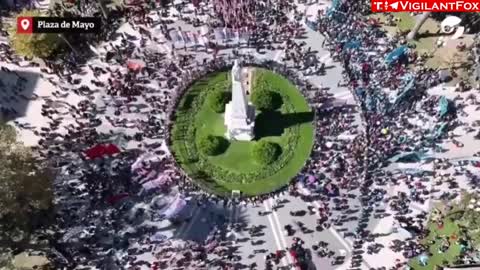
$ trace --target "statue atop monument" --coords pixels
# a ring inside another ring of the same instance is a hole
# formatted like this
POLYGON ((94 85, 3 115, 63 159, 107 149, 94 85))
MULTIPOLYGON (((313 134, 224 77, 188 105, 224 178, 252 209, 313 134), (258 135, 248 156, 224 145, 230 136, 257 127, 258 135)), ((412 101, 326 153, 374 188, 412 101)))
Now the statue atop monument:
POLYGON ((227 128, 226 138, 234 140, 247 141, 253 140, 254 136, 253 132, 254 126, 255 110, 253 106, 247 101, 246 88, 250 86, 248 82, 248 72, 239 65, 238 60, 235 60, 232 70, 232 100, 226 105, 225 114, 225 124, 227 128))

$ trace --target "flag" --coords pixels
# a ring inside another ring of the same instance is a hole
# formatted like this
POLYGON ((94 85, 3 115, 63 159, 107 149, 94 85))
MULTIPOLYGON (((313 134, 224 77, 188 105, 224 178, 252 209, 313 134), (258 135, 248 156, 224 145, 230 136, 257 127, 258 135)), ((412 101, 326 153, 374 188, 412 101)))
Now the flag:
POLYGON ((100 157, 102 157, 108 155, 112 155, 120 152, 120 150, 116 145, 112 144, 99 144, 85 151, 85 155, 86 154, 88 158, 93 159, 100 157))

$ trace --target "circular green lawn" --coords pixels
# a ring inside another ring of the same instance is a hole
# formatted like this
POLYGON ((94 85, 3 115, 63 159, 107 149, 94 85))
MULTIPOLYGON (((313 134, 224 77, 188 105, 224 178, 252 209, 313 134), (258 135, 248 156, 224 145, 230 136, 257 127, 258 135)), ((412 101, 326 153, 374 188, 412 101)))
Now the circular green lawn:
POLYGON ((268 193, 284 186, 301 170, 310 154, 314 139, 313 114, 304 98, 292 83, 282 76, 266 69, 255 68, 253 75, 252 84, 252 91, 263 89, 277 92, 282 98, 282 106, 275 111, 265 112, 256 111, 255 128, 255 140, 250 142, 238 141, 230 141, 228 146, 223 153, 215 156, 207 156, 199 153, 196 142, 200 137, 208 135, 225 136, 224 114, 214 112, 206 102, 208 94, 220 90, 231 91, 230 72, 216 72, 194 82, 182 98, 175 112, 175 121, 171 132, 172 144, 171 149, 178 163, 190 177, 206 190, 221 195, 229 195, 232 190, 239 190, 245 195, 255 195, 268 193), (251 154, 253 146, 260 139, 278 143, 283 150, 276 161, 268 165, 261 165, 255 162, 251 154))

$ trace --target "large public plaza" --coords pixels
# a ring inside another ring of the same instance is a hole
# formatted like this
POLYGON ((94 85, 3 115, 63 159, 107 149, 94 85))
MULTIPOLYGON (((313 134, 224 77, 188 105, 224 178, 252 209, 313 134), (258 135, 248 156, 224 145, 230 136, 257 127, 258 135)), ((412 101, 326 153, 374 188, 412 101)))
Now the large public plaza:
MULTIPOLYGON (((52 189, 52 221, 30 235, 31 243, 1 239, 3 256, 0 266, 10 270, 44 263, 51 269, 280 269, 433 269, 478 264, 480 260, 480 199, 477 194, 480 170, 479 89, 474 84, 469 88, 427 65, 413 49, 365 12, 370 7, 362 1, 174 1, 160 8, 137 1, 123 2, 127 13, 107 39, 83 47, 89 54, 76 52, 57 61, 21 57, 12 49, 6 32, 0 38, 0 75, 2 122, 16 129, 18 142, 32 149, 35 157, 51 169, 52 187, 45 187, 33 182, 34 190, 52 189), (250 127, 251 140, 236 140, 228 136, 236 110, 240 110, 250 127), (234 62, 241 64, 242 78, 235 89, 234 62)), ((46 9, 48 5, 40 1, 35 8, 46 9)))

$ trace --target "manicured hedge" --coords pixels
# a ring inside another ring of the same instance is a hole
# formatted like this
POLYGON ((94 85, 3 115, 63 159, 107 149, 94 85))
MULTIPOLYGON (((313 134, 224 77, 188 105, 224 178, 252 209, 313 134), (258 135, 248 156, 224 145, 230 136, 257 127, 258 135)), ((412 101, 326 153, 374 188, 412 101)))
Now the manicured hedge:
POLYGON ((231 100, 231 92, 229 92, 222 90, 213 90, 208 96, 207 101, 210 108, 217 113, 222 113, 225 111, 225 107, 227 103, 231 100))
POLYGON ((281 153, 281 147, 279 144, 271 142, 264 140, 259 140, 255 145, 252 152, 252 156, 255 161, 263 165, 268 165, 276 161, 281 153))
MULTIPOLYGON (((192 95, 193 103, 183 106, 178 106, 176 114, 177 118, 172 133, 173 141, 182 141, 184 144, 179 144, 175 144, 174 150, 177 154, 175 158, 182 163, 189 164, 202 170, 207 175, 219 182, 242 183, 250 183, 256 179, 265 178, 273 174, 281 169, 289 162, 292 157, 299 140, 299 127, 295 125, 286 129, 284 134, 287 138, 287 143, 285 148, 281 149, 281 153, 277 160, 265 167, 254 172, 242 173, 234 172, 214 164, 200 157, 198 152, 202 152, 198 147, 198 143, 195 143, 196 139, 196 126, 191 124, 195 122, 195 116, 200 107, 204 102, 208 102, 209 97, 214 92, 221 91, 227 87, 222 81, 204 90, 196 89, 188 93, 192 95), (183 145, 179 149, 178 145, 183 145)), ((282 113, 290 113, 295 111, 294 105, 290 103, 288 97, 280 93, 278 93, 282 101, 282 113)), ((261 91, 269 91, 269 85, 260 80, 261 84, 257 85, 256 90, 261 91)))
MULTIPOLYGON (((289 166, 301 147, 309 144, 303 138, 309 136, 308 132, 314 132, 297 125, 286 126, 283 132, 279 152, 276 158, 272 163, 261 166, 254 170, 245 171, 226 168, 212 161, 220 157, 210 156, 202 150, 203 144, 198 142, 202 139, 211 136, 221 136, 216 129, 211 133, 204 128, 210 123, 198 122, 199 116, 211 110, 216 112, 210 105, 211 100, 217 100, 216 104, 225 104, 217 106, 218 110, 224 110, 226 102, 220 93, 231 88, 229 73, 217 73, 205 77, 193 84, 178 104, 175 111, 175 120, 170 135, 173 142, 171 148, 173 154, 186 173, 204 188, 212 192, 223 195, 228 194, 232 188, 244 191, 248 194, 262 194, 278 188, 293 176, 271 178, 280 171, 291 170, 289 166), (258 186, 251 186, 258 182, 258 186), (267 181, 258 181, 263 178, 267 181), (245 190, 240 185, 245 185, 245 190), (300 140, 302 143, 299 149, 300 140)), ((292 114, 305 111, 305 107, 296 100, 292 99, 291 92, 285 91, 290 85, 275 80, 269 71, 255 72, 255 77, 252 94, 259 90, 270 95, 270 109, 277 110, 282 114, 292 114), (275 94, 280 102, 275 105, 275 94)), ((226 147, 230 147, 228 140, 226 147)))
POLYGON ((216 155, 223 153, 226 148, 225 145, 229 143, 222 137, 210 135, 206 135, 208 136, 203 136, 199 138, 197 144, 198 144, 198 148, 203 154, 211 156, 216 155))
POLYGON ((281 105, 281 98, 279 94, 275 92, 268 90, 263 89, 259 88, 261 89, 257 89, 252 93, 251 97, 251 100, 256 109, 261 110, 274 110, 280 107, 281 105))

